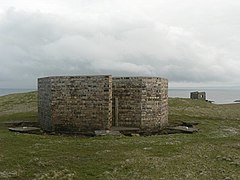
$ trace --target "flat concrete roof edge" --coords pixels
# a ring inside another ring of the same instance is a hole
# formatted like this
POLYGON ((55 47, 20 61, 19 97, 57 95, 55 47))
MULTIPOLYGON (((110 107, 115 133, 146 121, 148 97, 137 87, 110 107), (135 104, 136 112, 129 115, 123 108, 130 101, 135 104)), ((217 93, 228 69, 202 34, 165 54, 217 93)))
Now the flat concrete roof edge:
POLYGON ((160 79, 167 80, 169 79, 161 77, 153 76, 114 76, 111 78, 116 79, 160 79))
POLYGON ((64 76, 58 75, 60 76, 51 76, 41 77, 37 79, 45 79, 50 78, 48 79, 59 78, 72 78, 87 77, 112 77, 112 75, 71 75, 67 76, 69 75, 64 76))
POLYGON ((166 78, 154 76, 114 76, 106 74, 107 75, 71 75, 67 76, 69 75, 64 76, 58 75, 60 76, 48 76, 37 78, 40 79, 45 79, 50 78, 48 79, 57 78, 72 78, 87 77, 112 77, 114 79, 158 79, 169 80, 166 78))

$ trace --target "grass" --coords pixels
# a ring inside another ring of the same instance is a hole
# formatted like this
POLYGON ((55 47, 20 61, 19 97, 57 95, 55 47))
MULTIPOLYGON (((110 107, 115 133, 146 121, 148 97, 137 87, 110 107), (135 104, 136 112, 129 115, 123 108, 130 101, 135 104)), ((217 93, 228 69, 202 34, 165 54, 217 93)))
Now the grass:
POLYGON ((240 112, 239 107, 240 109, 240 104, 228 104, 220 105, 208 103, 204 101, 180 98, 170 98, 169 103, 170 115, 180 116, 180 117, 184 116, 188 116, 196 118, 218 119, 230 120, 231 119, 236 120, 240 120, 240 112))
MULTIPOLYGON (((9 132, 5 127, 0 127, 0 179, 240 179, 240 108, 240 104, 226 105, 217 105, 195 100, 175 98, 169 98, 169 122, 173 124, 182 121, 193 122, 199 122, 200 132, 193 134, 178 134, 142 137, 108 137, 110 136, 86 138, 71 136, 62 136, 40 135, 21 134, 9 132)), ((36 92, 31 93, 17 94, 8 96, 0 97, 0 121, 25 119, 32 120, 36 120, 36 92), (17 102, 21 99, 21 103, 17 102)))
POLYGON ((17 120, 21 119, 32 120, 36 120, 37 114, 37 92, 31 92, 29 93, 21 93, 8 95, 4 96, 0 96, 0 121, 11 120, 17 120))

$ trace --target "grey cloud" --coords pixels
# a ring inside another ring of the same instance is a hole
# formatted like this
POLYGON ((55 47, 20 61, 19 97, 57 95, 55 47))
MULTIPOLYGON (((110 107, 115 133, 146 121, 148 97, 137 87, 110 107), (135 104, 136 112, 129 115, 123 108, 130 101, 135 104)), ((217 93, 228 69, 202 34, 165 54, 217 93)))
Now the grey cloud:
POLYGON ((226 62, 225 58, 231 58, 227 52, 223 52, 219 49, 205 44, 199 40, 191 33, 180 27, 169 26, 155 21, 138 18, 134 18, 128 19, 119 15, 110 17, 105 15, 92 18, 88 16, 73 20, 66 17, 40 13, 40 12, 33 13, 13 10, 8 10, 2 16, 0 20, 0 78, 0 87, 8 86, 23 87, 34 87, 37 77, 53 75, 103 74, 124 75, 141 75, 162 76, 168 78, 173 82, 205 82, 218 81, 222 82, 232 80, 240 72, 230 71, 240 64, 234 59, 231 60, 234 66, 230 65, 226 62))

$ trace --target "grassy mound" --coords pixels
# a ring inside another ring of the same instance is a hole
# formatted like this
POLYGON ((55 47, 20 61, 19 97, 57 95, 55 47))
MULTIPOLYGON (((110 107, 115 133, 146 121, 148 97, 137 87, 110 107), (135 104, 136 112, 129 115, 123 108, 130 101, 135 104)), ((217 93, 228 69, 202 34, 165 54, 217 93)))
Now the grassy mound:
MULTIPOLYGON (((216 104, 211 104, 211 103, 199 100, 186 99, 182 98, 170 98, 169 101, 170 116, 174 116, 178 116, 181 118, 185 116, 185 117, 189 116, 187 117, 214 119, 236 120, 240 120, 240 103, 230 104, 224 104, 220 105, 216 104)), ((170 118, 172 121, 171 117, 170 118)))
POLYGON ((11 120, 23 120, 21 119, 28 120, 36 120, 37 116, 37 92, 30 92, 28 93, 21 93, 8 95, 4 96, 0 96, 0 121, 11 120))
MULTIPOLYGON (((175 98, 169 98, 169 123, 176 123, 181 121, 194 122, 198 122, 200 130, 197 134, 177 134, 156 136, 140 137, 100 137, 88 138, 68 136, 33 135, 27 134, 21 134, 9 132, 5 127, 0 127, 0 179, 8 179, 12 178, 19 179, 240 179, 240 163, 240 104, 224 105, 217 105, 195 100, 175 98)), ((13 119, 17 120, 22 119, 36 120, 37 108, 36 102, 37 92, 18 94, 0 97, 0 121, 8 119, 13 119)))

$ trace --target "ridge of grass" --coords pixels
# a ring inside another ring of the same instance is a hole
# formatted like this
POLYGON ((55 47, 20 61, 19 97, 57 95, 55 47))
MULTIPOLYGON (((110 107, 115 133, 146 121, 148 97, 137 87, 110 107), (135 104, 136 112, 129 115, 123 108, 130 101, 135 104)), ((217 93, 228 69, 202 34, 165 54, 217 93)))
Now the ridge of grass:
POLYGON ((199 118, 218 119, 223 119, 228 120, 232 119, 235 120, 240 120, 240 103, 230 104, 213 104, 205 101, 182 98, 170 98, 169 101, 169 107, 170 117, 171 115, 180 116, 187 116, 199 118))
POLYGON ((0 122, 4 121, 15 120, 23 120, 36 121, 37 119, 37 93, 36 91, 32 91, 34 92, 20 93, 13 94, 2 96, 0 96, 0 122))

